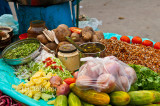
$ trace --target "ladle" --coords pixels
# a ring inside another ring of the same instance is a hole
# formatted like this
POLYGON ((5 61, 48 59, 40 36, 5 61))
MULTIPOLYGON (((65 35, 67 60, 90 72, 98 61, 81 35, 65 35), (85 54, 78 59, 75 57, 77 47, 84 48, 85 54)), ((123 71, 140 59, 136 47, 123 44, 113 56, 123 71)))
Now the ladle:
POLYGON ((70 37, 66 36, 66 39, 77 48, 80 52, 85 53, 82 48, 75 43, 70 37))

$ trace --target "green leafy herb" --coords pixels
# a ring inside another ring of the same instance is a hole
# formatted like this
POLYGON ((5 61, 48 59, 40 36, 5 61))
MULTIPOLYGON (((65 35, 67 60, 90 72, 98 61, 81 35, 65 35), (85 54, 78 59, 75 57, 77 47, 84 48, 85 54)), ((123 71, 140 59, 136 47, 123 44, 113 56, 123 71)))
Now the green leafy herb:
POLYGON ((131 87, 130 91, 139 90, 155 90, 160 91, 160 78, 159 74, 146 67, 139 65, 130 65, 136 72, 137 76, 137 80, 131 87))

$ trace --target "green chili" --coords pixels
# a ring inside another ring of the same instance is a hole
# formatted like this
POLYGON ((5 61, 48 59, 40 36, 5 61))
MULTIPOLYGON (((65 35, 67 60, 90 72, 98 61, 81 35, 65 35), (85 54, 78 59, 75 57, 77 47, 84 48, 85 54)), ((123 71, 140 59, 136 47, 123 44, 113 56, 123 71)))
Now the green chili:
POLYGON ((23 43, 19 45, 15 48, 10 50, 7 52, 6 53, 4 56, 4 58, 11 59, 23 58, 26 57, 32 53, 36 50, 37 50, 40 45, 38 44, 40 43, 35 43, 31 42, 33 43, 23 43))

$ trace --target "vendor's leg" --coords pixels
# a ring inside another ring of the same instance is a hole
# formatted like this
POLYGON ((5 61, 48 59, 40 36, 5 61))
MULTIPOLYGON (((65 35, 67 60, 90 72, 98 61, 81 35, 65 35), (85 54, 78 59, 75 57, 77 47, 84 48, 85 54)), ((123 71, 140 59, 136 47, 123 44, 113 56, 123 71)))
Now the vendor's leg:
POLYGON ((73 24, 71 14, 69 3, 70 2, 66 2, 66 3, 54 5, 46 7, 39 7, 23 6, 19 5, 18 9, 17 10, 18 15, 17 13, 19 25, 20 30, 19 28, 19 30, 20 34, 25 33, 26 33, 30 25, 30 21, 37 20, 44 20, 46 23, 46 27, 47 25, 48 29, 52 29, 56 28, 59 24, 65 24, 69 26, 69 27, 73 26, 73 24))

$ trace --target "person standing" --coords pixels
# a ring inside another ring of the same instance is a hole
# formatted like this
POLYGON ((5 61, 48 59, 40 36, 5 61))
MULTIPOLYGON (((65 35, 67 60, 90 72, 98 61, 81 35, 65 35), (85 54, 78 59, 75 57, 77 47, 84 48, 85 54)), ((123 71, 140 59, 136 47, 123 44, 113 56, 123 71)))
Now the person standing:
POLYGON ((12 14, 11 10, 7 1, 5 0, 0 0, 0 16, 4 14, 12 14))

